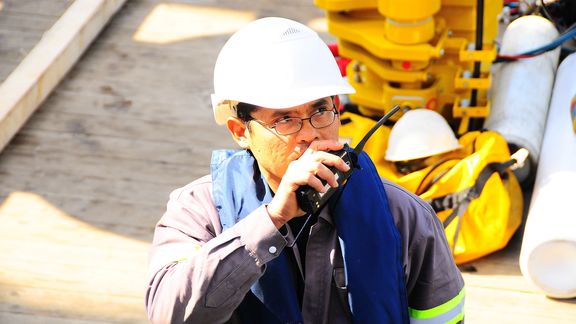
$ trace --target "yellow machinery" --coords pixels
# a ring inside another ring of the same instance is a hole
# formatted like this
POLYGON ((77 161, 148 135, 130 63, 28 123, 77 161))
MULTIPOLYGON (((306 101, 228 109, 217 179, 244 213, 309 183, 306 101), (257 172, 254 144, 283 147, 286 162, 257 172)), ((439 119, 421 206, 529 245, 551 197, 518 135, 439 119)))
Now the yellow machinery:
POLYGON ((490 104, 487 98, 487 91, 491 85, 490 66, 496 55, 496 47, 494 43, 498 30, 497 16, 503 7, 502 0, 490 0, 486 2, 473 0, 314 0, 317 6, 327 11, 328 31, 339 39, 339 55, 352 59, 347 69, 348 80, 358 92, 350 97, 351 101, 358 105, 360 112, 369 116, 380 116, 396 104, 411 108, 424 107, 438 111, 456 126, 460 134, 469 130, 471 118, 484 118, 489 114, 490 104))

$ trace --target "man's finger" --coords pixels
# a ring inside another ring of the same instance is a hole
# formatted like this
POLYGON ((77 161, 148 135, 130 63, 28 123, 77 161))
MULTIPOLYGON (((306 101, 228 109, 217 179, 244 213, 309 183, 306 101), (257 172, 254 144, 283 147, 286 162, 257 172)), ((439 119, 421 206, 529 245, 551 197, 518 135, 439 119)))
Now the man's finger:
POLYGON ((332 154, 328 152, 324 152, 318 151, 320 152, 315 152, 312 157, 314 161, 319 162, 326 166, 333 166, 342 171, 347 171, 349 170, 349 166, 338 156, 334 154, 332 154))

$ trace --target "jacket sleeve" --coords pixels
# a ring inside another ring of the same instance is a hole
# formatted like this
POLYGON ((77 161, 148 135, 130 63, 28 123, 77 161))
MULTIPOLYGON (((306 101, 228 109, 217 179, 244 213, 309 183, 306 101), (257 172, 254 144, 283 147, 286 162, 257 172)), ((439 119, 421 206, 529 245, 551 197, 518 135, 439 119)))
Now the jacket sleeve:
POLYGON ((149 319, 154 323, 180 323, 184 322, 205 323, 221 323, 227 321, 241 302, 253 283, 264 273, 266 263, 278 256, 287 243, 270 219, 263 205, 228 230, 222 232, 218 215, 212 201, 210 176, 207 176, 171 193, 166 212, 156 226, 152 246, 150 251, 149 282, 146 295, 146 306, 149 319))
POLYGON ((443 227, 430 205, 401 187, 388 181, 383 181, 392 214, 402 238, 404 266, 410 317, 419 323, 436 323, 457 322, 463 320, 464 290, 464 282, 460 272, 455 264, 446 239, 443 227))

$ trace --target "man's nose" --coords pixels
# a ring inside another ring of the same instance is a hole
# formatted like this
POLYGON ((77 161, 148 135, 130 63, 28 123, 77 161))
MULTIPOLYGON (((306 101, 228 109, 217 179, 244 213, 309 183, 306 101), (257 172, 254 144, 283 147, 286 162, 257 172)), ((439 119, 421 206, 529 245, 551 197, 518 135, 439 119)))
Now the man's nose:
POLYGON ((318 139, 318 129, 314 128, 311 123, 311 119, 307 119, 302 121, 302 127, 300 131, 299 130, 298 135, 301 140, 310 141, 317 139, 318 139))

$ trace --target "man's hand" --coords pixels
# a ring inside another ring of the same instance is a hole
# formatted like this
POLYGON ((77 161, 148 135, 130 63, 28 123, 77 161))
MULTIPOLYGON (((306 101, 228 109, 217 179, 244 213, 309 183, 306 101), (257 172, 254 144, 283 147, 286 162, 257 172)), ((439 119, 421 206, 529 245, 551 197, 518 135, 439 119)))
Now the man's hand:
POLYGON ((330 171, 329 167, 333 166, 343 172, 348 171, 349 167, 341 158, 326 151, 338 151, 343 148, 343 144, 336 141, 328 140, 313 141, 303 154, 298 159, 291 162, 288 167, 286 172, 283 177, 273 199, 267 207, 267 210, 276 228, 280 228, 291 219, 305 214, 300 208, 297 203, 295 191, 301 186, 307 185, 313 188, 319 192, 326 192, 322 180, 326 181, 331 187, 337 187, 338 183, 335 178, 334 174, 330 171))

